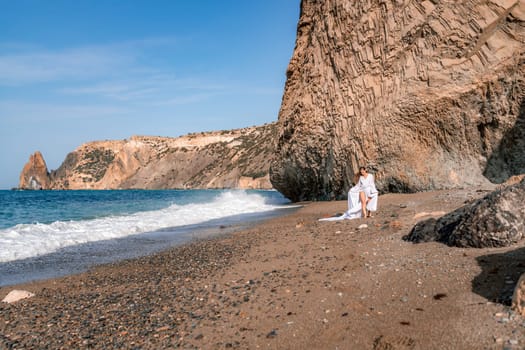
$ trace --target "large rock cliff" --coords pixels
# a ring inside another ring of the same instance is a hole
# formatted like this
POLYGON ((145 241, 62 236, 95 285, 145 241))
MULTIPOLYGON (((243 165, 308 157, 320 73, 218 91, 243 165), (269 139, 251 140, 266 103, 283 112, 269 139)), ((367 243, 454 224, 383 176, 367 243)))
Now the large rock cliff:
POLYGON ((134 188, 153 189, 176 188, 244 188, 267 189, 271 188, 268 174, 270 161, 274 153, 274 140, 276 136, 276 125, 272 123, 263 126, 225 131, 189 134, 178 138, 134 136, 127 140, 113 141, 97 141, 84 144, 69 154, 59 168, 49 173, 39 152, 32 156, 22 172, 19 187, 25 189, 36 189, 31 184, 30 179, 36 179, 42 189, 127 189, 134 188))
POLYGON ((323 199, 342 197, 348 189, 353 175, 360 165, 368 165, 375 174, 380 191, 413 191, 460 187, 502 182, 511 175, 525 172, 525 82, 524 78, 525 0, 428 0, 424 1, 404 0, 303 0, 297 32, 296 46, 287 71, 287 80, 279 117, 278 153, 271 167, 270 175, 273 186, 292 200, 323 199))
POLYGON ((21 188, 35 190, 45 189, 49 188, 50 184, 50 178, 46 163, 41 153, 38 151, 31 155, 28 162, 24 167, 21 173, 19 181, 19 187, 21 188))

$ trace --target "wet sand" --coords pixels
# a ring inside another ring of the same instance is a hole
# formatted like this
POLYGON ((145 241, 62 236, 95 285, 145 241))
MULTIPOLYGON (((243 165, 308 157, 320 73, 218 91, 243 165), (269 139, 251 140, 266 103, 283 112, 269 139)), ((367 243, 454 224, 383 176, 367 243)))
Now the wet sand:
POLYGON ((154 255, 98 267, 86 273, 50 280, 0 288, 0 299, 13 289, 24 289, 36 293, 35 297, 12 304, 0 303, 0 349, 166 349, 181 348, 228 349, 525 349, 525 320, 509 310, 510 295, 520 274, 525 273, 525 243, 507 248, 475 249, 451 248, 439 243, 412 244, 401 240, 417 221, 455 209, 467 201, 488 193, 481 190, 456 190, 410 194, 389 194, 380 196, 378 212, 374 218, 337 222, 317 222, 318 218, 344 212, 345 201, 312 203, 289 215, 270 220, 239 232, 189 244, 154 255))
POLYGON ((54 252, 29 258, 6 262, 0 262, 0 287, 17 284, 25 283, 30 281, 55 278, 85 272, 94 266, 112 263, 154 254, 198 239, 203 239, 238 231, 248 228, 261 221, 280 216, 295 210, 294 205, 280 209, 266 212, 231 216, 207 221, 202 223, 175 227, 170 227, 155 231, 130 235, 125 237, 107 240, 96 241, 64 247, 54 252))

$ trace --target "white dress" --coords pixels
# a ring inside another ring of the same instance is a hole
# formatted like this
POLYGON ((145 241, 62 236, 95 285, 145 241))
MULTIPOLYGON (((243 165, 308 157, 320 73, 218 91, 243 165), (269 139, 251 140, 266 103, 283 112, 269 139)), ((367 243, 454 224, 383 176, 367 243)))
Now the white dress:
POLYGON ((371 199, 366 206, 367 210, 375 212, 377 210, 378 196, 378 192, 375 185, 373 174, 367 174, 367 177, 360 176, 358 183, 349 190, 348 195, 348 209, 342 216, 318 219, 320 221, 335 221, 362 218, 362 206, 360 200, 359 193, 364 192, 366 197, 371 199))
POLYGON ((378 197, 378 191, 375 185, 374 176, 371 174, 367 174, 367 177, 360 176, 358 185, 359 184, 361 191, 365 192, 365 196, 370 199, 366 206, 367 210, 375 212, 377 211, 378 197))

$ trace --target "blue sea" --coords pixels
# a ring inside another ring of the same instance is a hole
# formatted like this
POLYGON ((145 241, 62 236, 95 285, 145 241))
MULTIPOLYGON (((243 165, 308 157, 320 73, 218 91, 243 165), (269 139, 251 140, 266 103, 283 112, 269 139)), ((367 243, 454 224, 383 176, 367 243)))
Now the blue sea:
POLYGON ((65 275, 84 271, 94 265, 150 254, 195 239, 244 227, 252 222, 273 216, 282 215, 294 207, 277 191, 241 190, 153 190, 61 191, 0 191, 0 286, 65 275))

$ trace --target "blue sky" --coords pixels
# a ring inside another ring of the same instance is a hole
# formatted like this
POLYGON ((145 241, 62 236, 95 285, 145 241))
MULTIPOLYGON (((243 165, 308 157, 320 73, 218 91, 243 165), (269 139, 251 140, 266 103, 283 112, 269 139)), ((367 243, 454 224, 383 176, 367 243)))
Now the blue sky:
POLYGON ((17 187, 19 174, 30 154, 37 150, 42 152, 50 170, 58 167, 69 152, 84 142, 109 139, 125 139, 132 135, 178 136, 191 132, 230 129, 262 124, 277 120, 285 81, 285 72, 294 47, 300 0, 225 0, 221 1, 187 0, 158 1, 102 0, 48 1, 0 0, 2 10, 0 14, 0 163, 3 169, 0 176, 0 188, 17 187))

